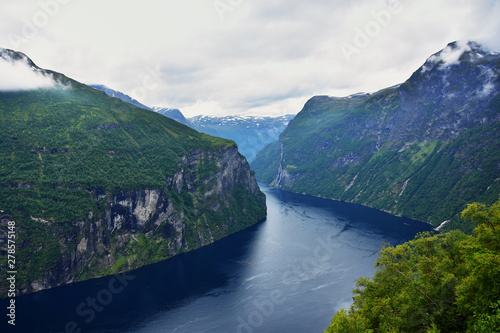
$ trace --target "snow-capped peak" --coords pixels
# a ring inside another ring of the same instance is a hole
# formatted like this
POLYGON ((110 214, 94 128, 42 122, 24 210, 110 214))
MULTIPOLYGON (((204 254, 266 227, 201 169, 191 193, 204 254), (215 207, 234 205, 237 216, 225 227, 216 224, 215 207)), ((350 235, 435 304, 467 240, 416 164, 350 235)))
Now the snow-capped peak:
POLYGON ((457 41, 449 44, 442 50, 428 58, 425 64, 422 68, 422 72, 426 72, 433 66, 438 65, 440 70, 451 66, 459 64, 464 60, 474 62, 488 55, 492 55, 496 54, 486 50, 483 46, 476 42, 471 41, 465 42, 461 41, 457 41))

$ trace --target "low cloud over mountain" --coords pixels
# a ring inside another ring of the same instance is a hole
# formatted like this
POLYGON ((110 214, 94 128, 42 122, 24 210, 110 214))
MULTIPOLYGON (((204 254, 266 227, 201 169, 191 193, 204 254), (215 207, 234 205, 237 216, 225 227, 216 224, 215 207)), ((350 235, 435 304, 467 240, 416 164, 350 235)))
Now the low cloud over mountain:
POLYGON ((9 50, 0 49, 0 73, 3 73, 0 77, 0 91, 20 91, 33 90, 43 88, 52 88, 58 85, 50 74, 38 69, 34 64, 30 62, 28 58, 22 56, 17 58, 13 57, 14 54, 19 55, 19 53, 15 53, 9 50))

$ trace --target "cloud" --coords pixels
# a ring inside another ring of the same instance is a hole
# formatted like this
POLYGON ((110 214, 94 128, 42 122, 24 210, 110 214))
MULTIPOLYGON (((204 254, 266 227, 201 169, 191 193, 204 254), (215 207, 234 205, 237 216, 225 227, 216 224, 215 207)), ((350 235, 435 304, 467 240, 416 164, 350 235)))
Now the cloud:
POLYGON ((100 83, 133 96, 146 105, 178 108, 190 115, 195 113, 242 114, 270 112, 297 113, 305 102, 314 95, 344 96, 363 91, 372 92, 404 81, 431 56, 455 40, 477 40, 493 50, 500 50, 500 3, 496 0, 312 0, 240 1, 218 0, 230 6, 221 17, 212 0, 180 0, 162 1, 152 0, 66 1, 42 26, 36 26, 44 10, 37 0, 21 0, 0 5, 0 45, 9 46, 8 36, 12 33, 22 36, 28 21, 34 24, 37 32, 18 47, 43 67, 52 69, 85 83, 100 83), (348 62, 340 46, 346 43, 356 48, 348 62))
POLYGON ((0 55, 0 91, 20 91, 52 88, 57 85, 51 76, 43 73, 33 68, 32 69, 25 58, 17 60, 6 59, 0 55))
POLYGON ((431 56, 428 60, 433 63, 441 63, 441 68, 448 67, 460 63, 460 58, 464 52, 471 51, 471 47, 466 43, 468 42, 458 41, 456 46, 447 45, 439 54, 431 56))

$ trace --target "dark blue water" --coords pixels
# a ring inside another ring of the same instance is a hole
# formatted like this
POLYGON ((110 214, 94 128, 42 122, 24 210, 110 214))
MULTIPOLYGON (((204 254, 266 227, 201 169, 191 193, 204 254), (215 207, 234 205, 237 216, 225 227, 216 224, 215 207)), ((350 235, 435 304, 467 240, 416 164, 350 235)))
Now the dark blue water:
POLYGON ((383 241, 394 245, 413 239, 416 233, 431 230, 431 226, 415 221, 396 217, 363 206, 332 201, 285 192, 260 185, 267 196, 268 217, 265 222, 206 247, 126 274, 74 284, 17 298, 16 329, 6 328, 6 319, 2 320, 2 332, 91 332, 95 333, 150 332, 324 332, 335 312, 350 305, 356 277, 374 275, 373 264, 383 241))

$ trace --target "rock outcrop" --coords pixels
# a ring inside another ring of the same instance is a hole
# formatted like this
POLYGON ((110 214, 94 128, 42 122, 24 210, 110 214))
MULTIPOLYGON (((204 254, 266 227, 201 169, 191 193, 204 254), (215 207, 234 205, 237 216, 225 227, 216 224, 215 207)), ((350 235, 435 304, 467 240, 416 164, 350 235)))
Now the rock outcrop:
MULTIPOLYGON (((181 158, 178 172, 166 179, 164 187, 112 193, 97 189, 90 191, 98 208, 98 212, 89 212, 87 219, 63 225, 35 217, 29 222, 43 229, 52 242, 41 246, 56 246, 58 256, 51 267, 44 267, 42 271, 32 272, 33 279, 26 279, 26 283, 18 286, 20 294, 38 291, 86 279, 129 270, 159 261, 209 244, 229 234, 250 226, 265 218, 265 197, 261 192, 245 158, 240 155, 236 147, 232 147, 210 152, 197 150, 181 158), (202 163, 211 164, 217 171, 200 178, 202 163)), ((0 237, 0 246, 7 244, 7 233, 2 233, 0 237)), ((33 245, 28 242, 22 245, 26 250, 33 245)), ((6 224, 9 219, 4 213, 2 224, 6 224)), ((18 228, 22 228, 23 222, 18 221, 18 228)), ((7 290, 0 290, 3 295, 7 290)))

